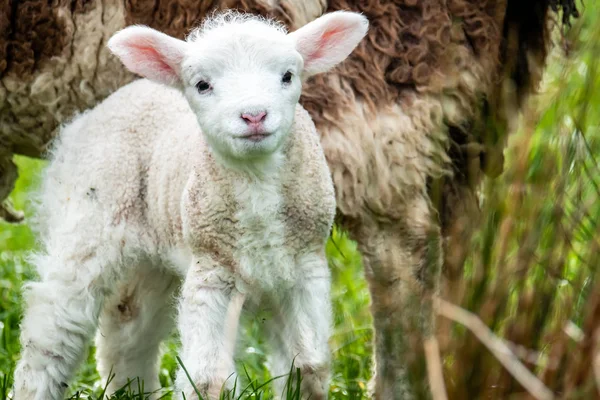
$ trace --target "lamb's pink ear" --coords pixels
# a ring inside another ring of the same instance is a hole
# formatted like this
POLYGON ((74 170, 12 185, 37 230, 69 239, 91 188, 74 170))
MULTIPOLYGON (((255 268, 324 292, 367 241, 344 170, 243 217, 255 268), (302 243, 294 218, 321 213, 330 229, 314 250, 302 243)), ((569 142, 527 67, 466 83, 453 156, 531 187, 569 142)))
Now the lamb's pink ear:
POLYGON ((345 60, 367 33, 369 23, 366 17, 358 13, 343 11, 336 11, 322 16, 289 34, 295 41, 297 50, 302 56, 304 60, 304 75, 308 76, 326 71, 345 60))
POLYGON ((180 71, 187 44, 181 40, 174 38, 148 27, 142 26, 130 26, 114 34, 110 39, 107 44, 112 53, 116 55, 129 70, 148 79, 161 83, 176 86, 180 84, 180 71))

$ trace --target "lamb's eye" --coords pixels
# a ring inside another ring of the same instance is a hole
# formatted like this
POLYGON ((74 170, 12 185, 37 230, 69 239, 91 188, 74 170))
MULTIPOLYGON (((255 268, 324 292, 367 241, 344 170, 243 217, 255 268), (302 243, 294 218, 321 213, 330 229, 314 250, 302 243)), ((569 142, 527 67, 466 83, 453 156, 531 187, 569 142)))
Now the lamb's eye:
POLYGON ((282 79, 282 83, 287 84, 291 83, 292 75, 293 74, 289 71, 288 71, 283 75, 282 79))
POLYGON ((208 82, 201 80, 196 85, 196 87, 199 93, 204 93, 208 92, 211 88, 211 86, 208 82))

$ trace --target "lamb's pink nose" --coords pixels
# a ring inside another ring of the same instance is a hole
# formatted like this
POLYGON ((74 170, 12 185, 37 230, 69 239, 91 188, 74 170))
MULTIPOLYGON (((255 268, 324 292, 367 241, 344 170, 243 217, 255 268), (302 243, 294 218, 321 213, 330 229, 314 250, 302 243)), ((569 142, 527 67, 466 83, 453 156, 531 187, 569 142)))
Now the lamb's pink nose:
POLYGON ((267 115, 266 111, 262 111, 258 113, 243 113, 242 112, 241 117, 246 123, 247 124, 251 126, 257 126, 264 122, 265 119, 267 115))

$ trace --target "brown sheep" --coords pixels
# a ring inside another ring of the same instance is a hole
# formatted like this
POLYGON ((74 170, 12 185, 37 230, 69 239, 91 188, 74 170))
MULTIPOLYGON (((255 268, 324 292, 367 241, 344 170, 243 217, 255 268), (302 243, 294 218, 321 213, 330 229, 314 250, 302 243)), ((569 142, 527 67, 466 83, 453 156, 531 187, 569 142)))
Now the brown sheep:
MULTIPOLYGON (((476 188, 483 174, 494 177, 503 170, 502 152, 515 114, 539 82, 549 44, 549 22, 561 9, 564 23, 577 14, 573 0, 277 0, 24 0, 1 0, 0 37, 0 200, 11 192, 17 173, 11 154, 40 157, 59 124, 68 120, 74 113, 91 107, 133 78, 109 52, 104 44, 115 31, 131 24, 144 24, 178 37, 182 37, 212 9, 234 8, 274 16, 294 30, 327 11, 346 9, 362 12, 372 22, 368 36, 350 58, 331 73, 314 77, 305 87, 301 101, 316 123, 336 187, 338 221, 359 244, 370 289, 375 329, 375 395, 380 399, 404 398, 426 394, 422 339, 432 333, 434 319, 428 294, 437 291, 442 258, 446 277, 458 277, 465 257, 465 244, 476 224, 478 211, 476 188)), ((0 212, 7 220, 20 218, 6 205, 0 212)))

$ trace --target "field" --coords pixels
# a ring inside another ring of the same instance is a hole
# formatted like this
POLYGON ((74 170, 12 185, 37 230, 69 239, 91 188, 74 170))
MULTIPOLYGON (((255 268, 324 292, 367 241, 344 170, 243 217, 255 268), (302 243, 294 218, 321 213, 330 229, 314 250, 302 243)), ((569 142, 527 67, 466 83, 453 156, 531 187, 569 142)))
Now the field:
MULTIPOLYGON (((446 285, 447 299, 476 315, 495 335, 482 334, 490 340, 502 343, 512 350, 508 364, 526 366, 532 373, 530 378, 542 384, 558 398, 579 399, 597 398, 600 390, 594 374, 600 377, 600 358, 595 361, 600 341, 600 275, 600 129, 600 24, 600 5, 588 0, 581 17, 565 37, 556 32, 555 38, 559 48, 551 54, 543 85, 522 116, 519 131, 511 136, 506 153, 505 173, 493 181, 486 181, 481 187, 483 220, 474 238, 462 278, 446 285)), ((332 291, 335 316, 335 332, 330 341, 334 360, 330 394, 332 399, 357 399, 366 397, 366 386, 371 374, 372 332, 369 310, 369 295, 363 275, 360 256, 354 243, 336 229, 326 247, 334 282, 332 291)), ((475 324, 468 329, 449 320, 461 318, 456 312, 440 318, 438 338, 441 350, 446 390, 451 399, 504 398, 526 398, 527 384, 516 380, 470 329, 481 335, 482 326, 475 324)), ((27 260, 27 253, 36 247, 36 238, 28 224, 12 225, 0 222, 0 399, 11 398, 12 371, 19 354, 18 329, 21 312, 20 288, 25 281, 36 278, 27 260)), ((270 398, 269 386, 257 387, 271 378, 265 367, 265 345, 261 328, 263 316, 259 314, 245 317, 240 337, 238 364, 242 386, 251 385, 244 398, 270 398)), ((37 185, 44 161, 18 157, 21 175, 11 199, 15 207, 33 218, 27 196, 37 185)), ((73 398, 101 398, 103 392, 94 364, 94 351, 92 347, 87 359, 69 390, 73 398)), ((165 345, 160 378, 166 388, 172 387, 176 365, 177 338, 174 334, 165 345)), ((113 398, 132 399, 126 388, 113 398)))

